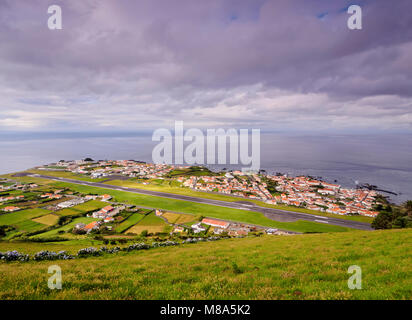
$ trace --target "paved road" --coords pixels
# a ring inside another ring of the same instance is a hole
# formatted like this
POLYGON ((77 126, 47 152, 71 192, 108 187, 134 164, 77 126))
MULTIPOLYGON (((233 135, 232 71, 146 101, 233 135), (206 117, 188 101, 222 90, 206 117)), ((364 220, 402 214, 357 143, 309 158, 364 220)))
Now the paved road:
POLYGON ((276 221, 287 222, 291 222, 299 220, 303 220, 351 228, 363 230, 372 230, 369 224, 355 221, 336 218, 331 218, 310 214, 301 213, 270 208, 261 207, 252 203, 247 204, 240 200, 239 202, 229 202, 182 195, 174 194, 170 193, 133 188, 123 187, 106 184, 95 182, 90 182, 71 179, 54 177, 36 174, 27 174, 29 176, 82 185, 128 192, 178 200, 188 201, 236 209, 258 212, 262 213, 269 218, 276 221))

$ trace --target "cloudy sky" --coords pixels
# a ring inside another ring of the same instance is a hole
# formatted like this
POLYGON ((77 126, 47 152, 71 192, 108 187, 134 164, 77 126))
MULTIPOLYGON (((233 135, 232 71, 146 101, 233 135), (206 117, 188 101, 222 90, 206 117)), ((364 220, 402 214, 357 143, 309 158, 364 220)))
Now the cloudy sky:
POLYGON ((80 1, 58 0, 0 0, 0 131, 137 131, 170 126, 176 120, 185 120, 185 125, 205 128, 218 127, 257 128, 276 131, 324 130, 346 132, 412 131, 412 2, 408 0, 333 0, 209 0, 205 1, 183 0, 165 1, 147 0, 84 0, 80 1), (363 30, 349 30, 347 7, 351 4, 363 5, 363 30), (63 30, 49 30, 47 8, 53 4, 61 5, 63 14, 63 30))

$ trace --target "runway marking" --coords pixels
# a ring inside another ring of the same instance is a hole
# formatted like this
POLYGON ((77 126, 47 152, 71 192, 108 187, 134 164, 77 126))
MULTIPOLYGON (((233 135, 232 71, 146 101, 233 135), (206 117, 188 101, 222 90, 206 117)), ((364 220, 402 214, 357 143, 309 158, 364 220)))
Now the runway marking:
POLYGON ((314 221, 318 222, 323 223, 329 224, 329 222, 324 220, 319 220, 315 219, 314 221))

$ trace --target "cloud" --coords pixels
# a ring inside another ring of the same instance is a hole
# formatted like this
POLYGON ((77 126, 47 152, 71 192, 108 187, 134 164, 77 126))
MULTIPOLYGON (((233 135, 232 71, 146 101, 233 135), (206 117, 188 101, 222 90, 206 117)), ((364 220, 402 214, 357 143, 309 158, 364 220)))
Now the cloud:
POLYGON ((344 10, 351 1, 257 1, 213 0, 196 2, 185 0, 175 3, 160 1, 110 1, 106 0, 62 1, 39 0, 25 1, 3 0, 0 5, 0 129, 5 130, 96 130, 143 129, 164 126, 175 120, 184 120, 198 126, 241 126, 291 130, 301 129, 378 130, 411 130, 412 72, 412 4, 407 0, 400 0, 395 3, 382 0, 362 2, 364 17, 363 31, 350 31, 346 26, 348 15, 344 10), (63 31, 47 30, 47 6, 58 3, 63 8, 63 31))

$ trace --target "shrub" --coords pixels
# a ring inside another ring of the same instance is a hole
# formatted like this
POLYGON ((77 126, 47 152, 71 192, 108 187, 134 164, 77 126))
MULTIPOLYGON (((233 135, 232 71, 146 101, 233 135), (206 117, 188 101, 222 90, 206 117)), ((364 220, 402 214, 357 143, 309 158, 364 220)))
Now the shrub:
POLYGON ((47 260, 65 260, 74 259, 74 256, 70 255, 65 251, 61 251, 57 253, 55 252, 51 252, 46 250, 38 252, 34 256, 34 260, 38 261, 47 260))
POLYGON ((77 254, 78 257, 97 256, 98 256, 102 254, 102 252, 93 247, 89 247, 89 248, 80 249, 77 254))
POLYGON ((18 251, 14 250, 15 251, 8 251, 4 253, 1 253, 0 251, 0 260, 9 261, 28 261, 29 259, 29 255, 20 253, 18 251))
POLYGON ((48 242, 59 242, 68 241, 69 239, 58 237, 49 237, 47 238, 30 238, 29 240, 32 242, 37 242, 41 243, 48 242))
POLYGON ((232 262, 232 267, 235 274, 240 274, 244 272, 235 262, 232 262))
POLYGON ((99 249, 99 250, 101 253, 105 253, 112 254, 119 252, 121 250, 120 247, 116 247, 109 249, 106 247, 104 246, 99 249))
POLYGON ((179 245, 179 243, 172 241, 167 241, 163 242, 156 242, 152 243, 151 247, 153 248, 160 247, 174 246, 179 245))
POLYGON ((137 243, 130 245, 127 247, 123 248, 124 251, 131 251, 138 250, 149 249, 150 247, 150 245, 146 244, 142 242, 143 243, 137 243))

